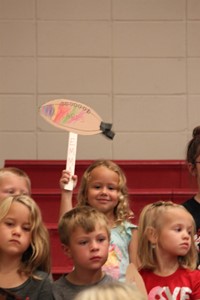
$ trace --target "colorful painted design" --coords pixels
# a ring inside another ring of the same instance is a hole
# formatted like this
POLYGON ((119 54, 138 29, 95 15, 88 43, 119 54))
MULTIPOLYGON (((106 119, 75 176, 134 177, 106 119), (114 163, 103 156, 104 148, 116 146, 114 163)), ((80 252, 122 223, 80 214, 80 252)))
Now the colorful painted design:
MULTIPOLYGON (((97 134, 104 131, 100 127, 101 124, 104 123, 98 114, 93 110, 89 107, 82 103, 66 99, 57 99, 48 102, 44 104, 40 107, 40 113, 43 118, 48 122, 53 125, 62 129, 79 134, 86 135, 90 135, 97 134)), ((109 131, 106 126, 106 134, 108 130, 109 131)))
POLYGON ((80 110, 80 107, 76 106, 68 105, 70 103, 65 103, 61 102, 57 104, 48 104, 41 107, 41 113, 48 118, 52 120, 52 122, 61 125, 63 125, 63 127, 66 123, 67 125, 72 124, 78 121, 79 122, 82 120, 88 111, 86 110, 80 110))

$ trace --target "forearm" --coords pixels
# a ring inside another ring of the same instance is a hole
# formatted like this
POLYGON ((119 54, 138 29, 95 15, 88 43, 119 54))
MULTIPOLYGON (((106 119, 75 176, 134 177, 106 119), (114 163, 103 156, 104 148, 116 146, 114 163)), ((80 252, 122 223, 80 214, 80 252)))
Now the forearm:
POLYGON ((71 176, 69 172, 65 170, 63 170, 62 173, 62 175, 59 182, 61 193, 60 209, 59 214, 59 218, 66 212, 71 210, 73 207, 73 200, 72 202, 73 194, 73 190, 65 190, 66 184, 68 184, 70 180, 73 180, 74 189, 75 188, 77 181, 77 176, 75 175, 71 176))
POLYGON ((133 263, 130 263, 128 267, 127 266, 126 276, 126 280, 125 278, 126 283, 131 284, 135 284, 136 286, 139 290, 145 297, 147 300, 147 293, 145 285, 142 277, 139 273, 136 267, 133 263))
POLYGON ((138 250, 137 252, 138 246, 138 231, 139 230, 136 229, 132 230, 132 237, 130 242, 128 252, 129 250, 129 259, 130 263, 132 263, 138 268, 139 268, 141 264, 138 256, 138 250))
POLYGON ((63 214, 68 211, 72 209, 73 207, 72 199, 73 193, 73 191, 63 190, 61 192, 61 198, 60 207, 59 218, 62 217, 63 214))

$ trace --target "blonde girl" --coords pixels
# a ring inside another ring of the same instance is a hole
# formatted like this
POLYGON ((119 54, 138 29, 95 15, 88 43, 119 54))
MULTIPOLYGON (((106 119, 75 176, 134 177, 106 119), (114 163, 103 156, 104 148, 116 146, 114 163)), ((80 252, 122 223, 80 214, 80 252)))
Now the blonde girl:
POLYGON ((138 236, 139 242, 138 247, 138 251, 141 262, 141 268, 140 273, 144 281, 147 291, 149 299, 200 299, 200 272, 195 270, 197 258, 197 252, 193 237, 195 229, 194 221, 190 213, 182 206, 169 201, 159 201, 145 206, 141 213, 139 220, 139 229, 138 236))
POLYGON ((53 299, 51 288, 51 283, 49 279, 50 265, 50 252, 48 232, 43 223, 40 210, 35 201, 27 195, 18 195, 5 198, 0 202, 0 286, 17 295, 25 299, 30 300, 41 299, 39 300, 53 299))
MULTIPOLYGON (((137 226, 132 224, 129 220, 133 217, 133 213, 129 207, 128 192, 126 178, 124 173, 120 167, 115 162, 108 160, 96 160, 85 171, 81 180, 78 195, 78 206, 89 205, 97 209, 101 212, 105 214, 108 220, 111 231, 111 239, 110 243, 109 256, 104 268, 106 272, 115 278, 121 281, 125 281, 126 275, 126 269, 130 262, 134 263, 136 265, 138 264, 137 253, 137 226)), ((64 185, 69 182, 70 178, 69 172, 63 171, 60 181, 61 191, 61 200, 60 215, 72 208, 72 192, 64 190, 64 185)), ((77 176, 73 176, 72 178, 76 185, 77 176)))

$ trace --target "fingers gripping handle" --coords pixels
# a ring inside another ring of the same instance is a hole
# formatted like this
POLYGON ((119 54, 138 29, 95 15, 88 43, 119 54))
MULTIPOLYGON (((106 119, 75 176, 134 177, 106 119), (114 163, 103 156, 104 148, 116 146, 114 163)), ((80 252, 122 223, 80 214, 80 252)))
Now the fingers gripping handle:
MULTIPOLYGON (((78 137, 76 133, 70 132, 69 131, 68 148, 67 155, 66 166, 66 170, 70 172, 71 175, 74 175, 75 167, 76 155, 77 143, 77 139, 78 137)), ((74 183, 72 179, 70 179, 70 180, 66 185, 65 183, 64 189, 67 190, 73 190, 74 183)))

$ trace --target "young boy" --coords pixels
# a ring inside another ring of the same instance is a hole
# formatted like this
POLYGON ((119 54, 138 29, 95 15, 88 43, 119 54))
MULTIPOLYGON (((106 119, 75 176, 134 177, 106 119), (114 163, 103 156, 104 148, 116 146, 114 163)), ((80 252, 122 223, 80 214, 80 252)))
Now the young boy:
POLYGON ((72 300, 81 291, 95 285, 101 285, 110 282, 114 282, 114 279, 102 271, 102 267, 107 260, 110 238, 110 232, 106 217, 95 209, 89 206, 83 206, 81 207, 77 207, 69 211, 63 215, 59 222, 58 229, 60 238, 65 254, 72 258, 74 265, 73 271, 66 275, 63 275, 53 283, 53 291, 55 299, 59 300, 63 299, 68 300, 72 300))
POLYGON ((13 167, 6 167, 0 169, 0 200, 1 200, 8 196, 15 195, 21 195, 19 194, 30 195, 31 193, 31 182, 29 177, 23 170, 13 167))

